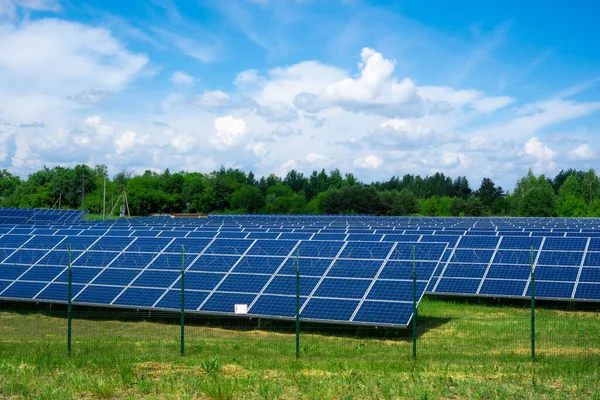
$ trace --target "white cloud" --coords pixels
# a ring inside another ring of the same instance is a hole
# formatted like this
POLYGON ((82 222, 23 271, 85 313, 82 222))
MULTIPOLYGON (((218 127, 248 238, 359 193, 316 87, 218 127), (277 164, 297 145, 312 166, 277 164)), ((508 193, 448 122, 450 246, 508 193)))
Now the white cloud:
POLYGON ((57 12, 61 10, 60 4, 55 0, 0 0, 0 20, 3 17, 9 20, 13 20, 17 18, 17 12, 18 8, 29 11, 36 11, 57 12))
POLYGON ((233 147, 239 144, 247 136, 247 123, 242 119, 235 118, 232 116, 215 118, 214 123, 215 134, 211 140, 211 144, 216 148, 221 149, 233 147))
POLYGON ((311 111, 316 111, 330 107, 340 107, 351 110, 388 114, 401 114, 406 111, 415 112, 418 108, 419 99, 416 86, 413 81, 408 78, 399 81, 391 76, 395 67, 395 61, 385 59, 382 54, 370 48, 363 48, 361 55, 361 61, 358 65, 361 74, 357 79, 349 77, 330 83, 317 95, 305 92, 298 95, 295 100, 296 106, 311 111))
MULTIPOLYGON (((467 106, 477 111, 484 112, 493 112, 512 103, 515 99, 508 96, 492 97, 487 97, 480 91, 472 89, 465 89, 457 90, 450 87, 440 86, 423 86, 418 88, 418 93, 424 100, 435 103, 440 103, 449 105, 453 109, 460 109, 467 106)), ((438 107, 438 110, 443 110, 438 107)))
POLYGON ((456 153, 448 152, 443 154, 441 158, 441 162, 442 166, 452 168, 464 167, 469 166, 470 160, 467 156, 462 153, 456 153))
POLYGON ((383 161, 382 159, 374 155, 369 155, 367 156, 358 158, 353 161, 353 165, 360 168, 367 169, 376 169, 380 167, 382 165, 383 161))
POLYGON ((196 104, 202 107, 213 108, 218 108, 223 107, 228 104, 230 98, 228 94, 218 90, 213 91, 207 91, 200 95, 196 97, 196 104))
POLYGON ((106 125, 102 124, 101 118, 98 116, 93 116, 85 119, 84 124, 89 127, 93 129, 95 133, 102 137, 113 137, 116 132, 115 126, 110 125, 106 125))
POLYGON ((22 93, 31 90, 67 95, 74 95, 89 89, 116 91, 120 90, 139 74, 148 61, 146 56, 132 53, 125 49, 111 34, 108 30, 101 28, 93 28, 77 23, 48 19, 20 23, 19 25, 4 24, 0 26, 0 86, 18 88, 22 93))
POLYGON ((116 151, 119 155, 135 148, 135 146, 140 145, 145 143, 145 139, 138 136, 136 132, 126 130, 120 137, 115 140, 116 151))
POLYGON ((188 86, 194 83, 194 77, 185 73, 180 71, 176 71, 171 75, 170 80, 170 81, 173 85, 181 87, 182 86, 188 86))
POLYGON ((533 137, 525 144, 524 148, 527 155, 534 157, 539 161, 548 161, 554 159, 557 153, 551 149, 547 146, 542 143, 537 137, 533 137))
POLYGON ((367 136, 365 140, 371 147, 378 148, 382 148, 390 150, 395 150, 403 148, 414 147, 429 146, 434 136, 434 132, 428 127, 414 120, 404 119, 391 119, 382 122, 379 127, 367 136))
POLYGON ((582 144, 569 151, 568 154, 569 159, 574 160, 589 160, 594 159, 596 155, 593 149, 587 144, 582 144))
POLYGON ((257 142, 257 143, 253 142, 245 146, 245 150, 250 151, 257 157, 261 158, 264 157, 269 154, 269 152, 266 148, 265 143, 261 142, 257 142))

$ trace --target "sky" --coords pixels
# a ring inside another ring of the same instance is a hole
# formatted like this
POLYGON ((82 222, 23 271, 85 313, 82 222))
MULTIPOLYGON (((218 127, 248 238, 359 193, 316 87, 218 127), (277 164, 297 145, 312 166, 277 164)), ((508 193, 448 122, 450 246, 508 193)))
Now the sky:
POLYGON ((317 0, 95 0, 83 3, 73 0, 0 0, 0 167, 24 177, 45 165, 106 164, 112 176, 126 167, 134 172, 176 170, 209 172, 222 166, 236 168, 262 176, 273 173, 282 176, 293 169, 306 173, 337 168, 369 183, 407 174, 466 176, 476 189, 484 176, 511 190, 528 169, 551 176, 566 168, 589 169, 597 166, 600 149, 600 4, 594 0, 527 2, 513 0, 465 1, 317 0))

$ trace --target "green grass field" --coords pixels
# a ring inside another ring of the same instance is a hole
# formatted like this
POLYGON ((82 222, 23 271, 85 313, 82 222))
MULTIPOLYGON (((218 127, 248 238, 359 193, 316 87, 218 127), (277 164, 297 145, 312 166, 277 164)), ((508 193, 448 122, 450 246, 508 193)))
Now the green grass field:
POLYGON ((186 326, 186 356, 179 356, 179 325, 144 321, 145 313, 138 313, 130 321, 86 319, 76 318, 73 322, 73 354, 68 358, 66 351, 66 319, 39 313, 20 313, 0 310, 0 398, 17 399, 125 398, 292 399, 561 399, 600 399, 600 314, 596 311, 537 310, 537 360, 530 361, 530 311, 526 308, 470 304, 427 299, 420 304, 418 358, 413 361, 410 331, 395 331, 347 328, 303 329, 301 337, 301 358, 296 361, 293 323, 277 330, 273 322, 260 329, 228 329, 206 325, 186 326))

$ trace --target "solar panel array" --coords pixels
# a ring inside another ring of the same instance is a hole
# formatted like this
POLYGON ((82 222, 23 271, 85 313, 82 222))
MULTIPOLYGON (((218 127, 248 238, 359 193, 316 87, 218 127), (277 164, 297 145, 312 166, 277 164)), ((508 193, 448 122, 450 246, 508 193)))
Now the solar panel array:
POLYGON ((29 208, 25 209, 15 208, 0 208, 0 224, 48 224, 52 223, 57 224, 71 224, 81 222, 83 212, 74 210, 46 209, 39 209, 29 208))
POLYGON ((460 296, 529 297, 531 264, 533 260, 536 282, 536 297, 561 300, 600 301, 600 219, 426 218, 300 216, 213 216, 203 220, 178 220, 162 217, 93 223, 0 226, 0 298, 54 302, 66 302, 67 245, 72 247, 74 303, 156 309, 180 309, 181 246, 185 248, 186 294, 185 309, 191 312, 231 314, 235 304, 248 304, 248 315, 292 319, 295 314, 295 266, 297 253, 300 273, 301 319, 342 323, 406 326, 412 317, 412 249, 415 248, 418 300, 425 293, 460 296))

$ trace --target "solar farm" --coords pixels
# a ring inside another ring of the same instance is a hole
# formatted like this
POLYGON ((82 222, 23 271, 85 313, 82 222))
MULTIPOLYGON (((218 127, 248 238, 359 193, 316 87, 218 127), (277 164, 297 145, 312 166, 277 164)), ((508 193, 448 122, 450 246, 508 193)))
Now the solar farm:
MULTIPOLYGON (((497 362, 518 365, 530 362, 536 337, 539 361, 524 368, 552 369, 551 374, 560 374, 552 360, 567 360, 588 375, 587 387, 597 389, 600 348, 600 219, 514 218, 450 218, 416 217, 212 215, 204 219, 178 219, 158 217, 82 222, 82 212, 4 209, 0 211, 0 300, 3 324, 1 355, 27 361, 27 342, 52 347, 50 359, 64 354, 65 305, 69 303, 69 362, 108 351, 132 335, 143 360, 173 364, 179 344, 183 355, 183 333, 185 316, 188 350, 180 362, 202 364, 201 374, 212 375, 206 360, 223 359, 237 367, 264 357, 274 363, 287 363, 297 357, 322 369, 335 358, 357 363, 356 369, 385 362, 380 371, 409 368, 418 374, 440 363, 490 363, 489 354, 497 354, 497 362), (467 333, 469 338, 449 335, 446 328, 467 333), (71 312, 74 326, 73 352, 71 356, 71 312), (534 312, 532 293, 542 307, 534 312), (536 315, 538 333, 530 333, 536 315), (50 320, 33 320, 35 315, 45 315, 50 320), (175 329, 181 312, 181 334, 175 329), (149 324, 155 324, 143 333, 138 330, 149 324), (422 371, 414 367, 423 357, 422 371), (294 320, 301 325, 294 335, 294 320)), ((209 382, 226 391, 232 377, 219 371, 209 382)), ((211 398, 210 388, 202 387, 198 393, 211 398)), ((410 399, 420 390, 413 381, 411 391, 410 399)))

